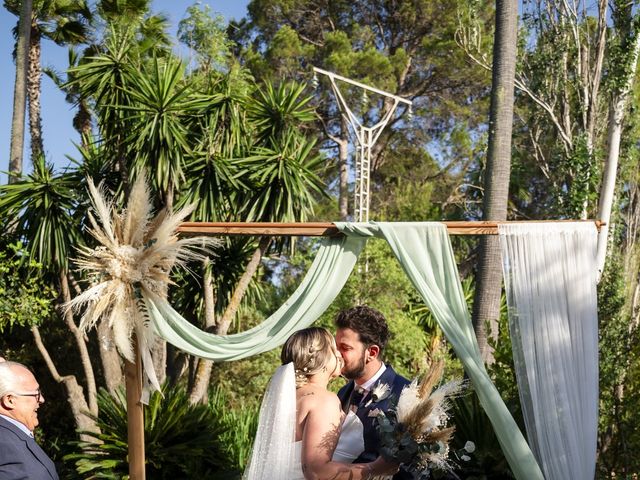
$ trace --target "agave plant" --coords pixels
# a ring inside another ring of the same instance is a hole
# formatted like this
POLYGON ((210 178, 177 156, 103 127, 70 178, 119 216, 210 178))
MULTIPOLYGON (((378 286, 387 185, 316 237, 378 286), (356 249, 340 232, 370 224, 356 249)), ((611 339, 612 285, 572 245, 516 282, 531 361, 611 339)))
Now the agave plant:
MULTIPOLYGON (((205 405, 190 405, 186 391, 179 386, 165 387, 163 393, 155 392, 151 397, 144 416, 146 467, 147 478, 157 479, 178 479, 182 478, 199 479, 213 478, 216 472, 222 469, 226 454, 220 441, 220 435, 223 430, 216 411, 205 405)), ((101 433, 80 432, 94 440, 71 443, 80 452, 63 457, 65 461, 74 463, 77 472, 87 479, 102 478, 118 479, 127 478, 128 470, 127 415, 125 394, 121 389, 113 397, 105 390, 100 390, 98 397, 100 417, 94 417, 101 433)))

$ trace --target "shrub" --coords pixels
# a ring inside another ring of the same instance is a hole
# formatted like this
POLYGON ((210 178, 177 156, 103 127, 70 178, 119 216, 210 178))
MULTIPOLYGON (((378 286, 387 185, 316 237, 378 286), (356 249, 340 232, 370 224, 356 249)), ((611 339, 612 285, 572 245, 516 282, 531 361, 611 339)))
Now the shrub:
MULTIPOLYGON (((221 428, 213 410, 206 405, 189 405, 188 395, 182 387, 164 387, 163 391, 164 397, 156 391, 151 397, 144 416, 146 465, 147 478, 159 479, 192 478, 204 479, 212 478, 225 462, 220 441, 221 428)), ((112 397, 106 390, 100 390, 98 397, 100 416, 95 419, 102 433, 80 432, 94 439, 90 441, 71 442, 82 452, 65 456, 65 461, 74 461, 78 473, 89 479, 100 478, 122 479, 128 477, 128 456, 126 399, 123 391, 119 391, 112 397)))
POLYGON ((235 472, 240 476, 244 470, 249 459, 258 424, 259 410, 259 404, 246 405, 242 404, 234 408, 230 408, 226 393, 220 388, 215 388, 211 394, 208 405, 213 415, 221 426, 221 433, 219 438, 224 460, 223 469, 231 474, 235 472))

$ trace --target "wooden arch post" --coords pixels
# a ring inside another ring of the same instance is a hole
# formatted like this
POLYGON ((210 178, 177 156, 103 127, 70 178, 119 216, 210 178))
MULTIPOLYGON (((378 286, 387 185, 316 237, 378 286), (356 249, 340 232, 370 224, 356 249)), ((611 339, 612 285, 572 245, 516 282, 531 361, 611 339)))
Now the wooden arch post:
POLYGON ((126 399, 128 427, 128 444, 129 476, 130 480, 145 480, 145 452, 144 419, 143 405, 141 401, 142 393, 142 363, 138 351, 136 338, 134 338, 133 344, 135 356, 135 362, 130 362, 126 359, 124 368, 125 376, 126 399))
MULTIPOLYGON (((178 228, 178 233, 185 235, 217 235, 222 236, 235 235, 268 236, 332 236, 341 235, 335 224, 330 222, 294 223, 240 222, 184 222, 178 228)), ((141 402, 142 388, 142 369, 141 360, 137 352, 137 346, 134 341, 134 350, 136 354, 136 363, 125 362, 126 392, 127 403, 128 433, 129 470, 130 480, 145 480, 145 451, 143 406, 141 402)), ((517 223, 550 223, 565 222, 565 220, 552 220, 550 221, 503 222, 489 221, 456 221, 442 222, 447 228, 449 235, 498 235, 498 224, 517 223)), ((604 222, 597 220, 583 220, 587 222, 593 222, 599 231, 604 222)))

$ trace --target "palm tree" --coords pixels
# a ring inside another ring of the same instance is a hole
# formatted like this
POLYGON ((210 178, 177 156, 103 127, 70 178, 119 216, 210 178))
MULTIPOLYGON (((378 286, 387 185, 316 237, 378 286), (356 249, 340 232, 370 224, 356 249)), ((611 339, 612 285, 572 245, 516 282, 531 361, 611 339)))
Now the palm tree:
MULTIPOLYGON (((511 143, 513 116, 515 65, 516 65, 518 4, 510 0, 496 0, 496 24, 493 57, 493 75, 489 127, 489 138, 484 186, 483 220, 506 220, 511 158, 511 143)), ((493 363, 493 355, 487 342, 486 322, 489 322, 492 335, 497 335, 498 330, 497 325, 500 313, 501 282, 501 262, 499 242, 497 236, 481 236, 478 269, 476 275, 476 288, 474 300, 472 318, 481 353, 486 363, 493 363)))
POLYGON ((19 21, 18 38, 16 48, 16 74, 14 88, 14 97, 10 153, 9 176, 9 183, 15 182, 22 171, 22 166, 24 143, 24 124, 27 89, 26 75, 27 71, 28 47, 30 40, 30 21, 32 9, 32 4, 31 0, 24 0, 19 21))
POLYGON ((184 77, 184 63, 171 57, 165 59, 153 58, 148 69, 130 70, 130 83, 125 89, 131 105, 128 109, 128 121, 131 127, 129 136, 125 139, 125 148, 129 153, 134 171, 145 170, 152 173, 153 182, 159 193, 164 207, 172 210, 174 201, 174 193, 180 182, 184 180, 183 167, 186 157, 190 155, 191 149, 188 140, 189 129, 188 122, 193 122, 206 108, 211 99, 205 95, 195 95, 184 77))
MULTIPOLYGON (((27 82, 29 107, 29 125, 31 140, 31 158, 34 163, 43 152, 43 147, 40 98, 42 69, 41 64, 41 38, 47 38, 60 45, 85 43, 88 39, 88 26, 93 14, 84 0, 34 0, 33 5, 33 10, 30 35, 27 82)), ((4 0, 4 6, 14 14, 19 15, 22 0, 4 0)))
POLYGON ((82 58, 78 51, 73 48, 68 48, 68 66, 66 80, 56 71, 50 67, 45 67, 42 72, 49 76, 58 88, 65 93, 65 101, 78 107, 73 119, 73 127, 80 135, 83 146, 85 140, 91 136, 92 115, 91 107, 87 98, 83 96, 77 84, 72 84, 73 74, 69 73, 70 69, 77 67, 82 58))

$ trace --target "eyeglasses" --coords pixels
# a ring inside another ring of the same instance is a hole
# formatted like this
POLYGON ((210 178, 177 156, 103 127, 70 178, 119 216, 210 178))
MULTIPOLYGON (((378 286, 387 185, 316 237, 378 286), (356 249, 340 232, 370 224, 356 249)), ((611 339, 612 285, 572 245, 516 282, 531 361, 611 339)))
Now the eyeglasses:
POLYGON ((37 403, 41 402, 40 401, 43 397, 42 393, 40 389, 39 389, 34 393, 12 393, 13 395, 18 396, 30 396, 35 398, 37 403))

